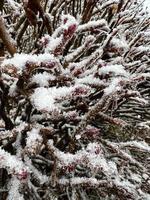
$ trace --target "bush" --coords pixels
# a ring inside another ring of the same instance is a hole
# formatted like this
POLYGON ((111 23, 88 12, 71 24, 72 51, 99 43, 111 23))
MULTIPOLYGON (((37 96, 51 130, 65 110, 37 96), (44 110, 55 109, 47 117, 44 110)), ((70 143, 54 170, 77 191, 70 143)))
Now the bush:
POLYGON ((140 3, 136 0, 132 1, 128 0, 96 0, 50 0, 45 1, 35 0, 14 1, 7 0, 0 4, 1 11, 0 24, 1 56, 0 101, 1 128, 0 133, 0 188, 0 199, 17 200, 29 199, 40 200, 59 199, 57 200, 70 199, 74 200, 81 199, 105 199, 141 199, 150 200, 150 167, 149 163, 150 143, 150 54, 150 19, 140 3))

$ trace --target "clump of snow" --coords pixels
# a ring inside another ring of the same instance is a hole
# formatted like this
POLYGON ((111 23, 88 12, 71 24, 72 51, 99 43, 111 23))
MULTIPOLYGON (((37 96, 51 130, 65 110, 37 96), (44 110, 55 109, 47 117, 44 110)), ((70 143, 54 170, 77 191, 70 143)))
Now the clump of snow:
POLYGON ((18 9, 21 8, 21 5, 15 1, 11 0, 7 0, 7 1, 9 5, 13 10, 17 12, 18 9))
POLYGON ((27 62, 33 63, 37 63, 35 64, 40 65, 41 62, 56 62, 56 58, 53 57, 55 56, 48 54, 43 54, 35 55, 37 54, 31 55, 33 54, 26 54, 23 53, 19 54, 15 54, 13 58, 5 59, 2 64, 1 66, 4 68, 8 66, 6 65, 13 65, 18 70, 21 72, 24 69, 27 62))
POLYGON ((133 180, 138 183, 141 183, 142 179, 143 178, 139 175, 135 173, 131 173, 130 175, 132 179, 133 180))
POLYGON ((75 185, 80 185, 84 184, 88 185, 86 184, 94 186, 99 185, 99 181, 95 178, 91 178, 81 177, 75 177, 73 178, 72 178, 69 180, 65 178, 63 178, 59 180, 59 184, 64 185, 68 184, 75 185))
POLYGON ((54 53, 54 51, 58 48, 63 48, 62 44, 66 43, 67 40, 66 40, 65 36, 69 35, 67 36, 71 37, 73 35, 77 28, 78 24, 77 20, 72 16, 68 14, 69 15, 62 15, 62 22, 60 26, 60 27, 57 28, 52 35, 52 36, 45 35, 47 36, 45 36, 47 41, 47 45, 46 43, 45 48, 46 46, 45 51, 47 53, 49 52, 54 53))
POLYGON ((39 110, 44 111, 51 111, 55 109, 57 107, 53 104, 55 103, 53 96, 50 94, 49 89, 41 87, 39 88, 37 88, 31 97, 31 101, 32 101, 34 106, 39 110))
POLYGON ((79 32, 90 30, 91 28, 95 29, 93 28, 105 28, 103 27, 108 28, 105 30, 109 30, 109 27, 107 25, 107 21, 103 19, 99 20, 93 21, 89 21, 88 23, 81 25, 80 24, 77 30, 79 32))
POLYGON ((139 52, 147 52, 148 51, 149 53, 150 49, 149 46, 138 46, 140 47, 136 47, 135 50, 139 52))
POLYGON ((9 91, 9 95, 13 97, 14 95, 15 97, 16 93, 17 86, 16 85, 17 81, 18 80, 14 81, 12 85, 10 87, 9 91))
POLYGON ((144 9, 145 7, 148 11, 150 15, 150 7, 149 0, 145 0, 144 3, 144 9))
POLYGON ((15 177, 13 177, 10 182, 9 186, 10 188, 9 193, 7 199, 8 200, 24 200, 24 198, 22 194, 20 194, 19 190, 21 186, 20 181, 15 177))
POLYGON ((99 69, 99 73, 103 75, 104 74, 110 74, 110 73, 114 75, 119 75, 124 76, 126 76, 124 77, 129 76, 129 72, 127 72, 124 68, 124 66, 120 65, 107 65, 109 66, 104 66, 99 69))
POLYGON ((85 165, 87 167, 93 170, 98 170, 102 171, 102 172, 110 175, 111 176, 115 174, 117 170, 115 163, 110 167, 111 163, 110 163, 105 159, 102 148, 98 143, 89 143, 86 149, 83 148, 83 149, 77 152, 75 153, 77 154, 65 153, 61 151, 60 151, 53 146, 53 141, 51 140, 50 139, 48 143, 50 148, 53 153, 55 150, 55 155, 59 161, 58 165, 59 167, 60 168, 71 167, 69 166, 74 167, 79 164, 85 165))
POLYGON ((69 27, 73 25, 74 25, 78 26, 78 22, 74 17, 69 14, 65 15, 62 15, 61 18, 61 22, 60 26, 56 29, 52 35, 53 38, 57 38, 61 32, 62 33, 64 30, 68 30, 69 27))
POLYGON ((61 44, 63 37, 61 36, 62 37, 52 38, 54 37, 49 37, 49 41, 47 45, 46 44, 45 53, 49 53, 52 52, 61 44))
POLYGON ((93 75, 88 75, 88 76, 78 79, 76 79, 76 83, 81 84, 94 85, 95 84, 96 85, 100 85, 98 86, 104 85, 104 81, 100 80, 97 78, 93 77, 93 75))
POLYGON ((37 109, 43 111, 47 111, 49 112, 53 110, 57 109, 57 107, 55 103, 56 99, 57 99, 67 96, 73 89, 72 87, 68 88, 69 87, 65 87, 55 88, 57 87, 47 88, 42 87, 35 89, 35 91, 31 97, 31 100, 37 109))
POLYGON ((61 17, 62 21, 62 25, 61 25, 65 31, 65 28, 67 30, 71 25, 76 24, 74 25, 78 26, 78 22, 77 21, 74 17, 69 14, 65 15, 62 15, 61 17))
POLYGON ((27 132, 26 146, 27 150, 31 152, 32 153, 34 153, 34 150, 36 150, 36 147, 41 145, 38 144, 41 144, 43 140, 42 136, 39 134, 39 129, 33 128, 31 131, 27 132))
POLYGON ((36 83, 41 87, 49 86, 49 82, 50 80, 54 80, 55 78, 56 77, 46 72, 42 72, 44 73, 40 73, 33 75, 33 76, 31 81, 36 83))
POLYGON ((123 39, 116 38, 114 37, 111 41, 111 45, 113 45, 118 48, 121 48, 127 50, 129 46, 125 40, 126 39, 121 38, 123 39))
POLYGON ((75 136, 76 140, 82 139, 81 138, 81 134, 80 136, 79 134, 75 136))
POLYGON ((18 175, 22 174, 23 171, 27 171, 26 172, 28 171, 27 168, 21 160, 17 159, 17 157, 13 155, 10 154, 4 150, 0 147, 0 168, 6 168, 8 171, 8 173, 18 175))
POLYGON ((76 95, 77 96, 82 94, 83 96, 86 92, 87 94, 88 87, 87 87, 83 85, 77 85, 75 86, 65 87, 67 86, 57 88, 57 87, 46 88, 42 87, 36 88, 34 92, 31 96, 31 100, 33 104, 37 109, 41 111, 50 112, 55 110, 59 110, 61 105, 57 105, 57 101, 64 101, 62 100, 71 97, 72 95, 76 95))
POLYGON ((121 90, 121 86, 120 83, 122 80, 122 78, 115 78, 110 82, 109 86, 104 89, 105 94, 108 95, 116 92, 121 90))

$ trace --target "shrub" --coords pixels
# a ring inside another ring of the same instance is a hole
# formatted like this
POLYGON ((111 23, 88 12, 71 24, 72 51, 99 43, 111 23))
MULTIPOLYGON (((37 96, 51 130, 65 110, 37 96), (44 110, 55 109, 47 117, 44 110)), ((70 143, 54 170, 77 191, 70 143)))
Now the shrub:
POLYGON ((44 1, 40 0, 16 1, 7 0, 1 5, 0 32, 0 37, 5 47, 5 58, 1 64, 0 91, 0 112, 1 120, 0 145, 1 199, 15 200, 32 199, 38 200, 59 199, 94 199, 142 199, 148 200, 150 196, 150 182, 149 178, 150 172, 149 164, 150 112, 150 45, 150 19, 140 3, 136 0, 96 0, 50 0, 44 1))

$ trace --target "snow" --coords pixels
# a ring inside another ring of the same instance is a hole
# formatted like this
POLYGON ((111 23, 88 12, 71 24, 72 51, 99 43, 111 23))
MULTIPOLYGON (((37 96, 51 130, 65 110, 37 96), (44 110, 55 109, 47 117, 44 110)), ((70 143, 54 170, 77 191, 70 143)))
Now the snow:
POLYGON ((69 15, 62 15, 61 18, 62 22, 58 28, 56 29, 52 35, 52 36, 45 35, 46 40, 48 41, 46 45, 45 52, 46 53, 54 53, 56 49, 60 48, 61 51, 64 46, 64 42, 65 44, 69 38, 74 34, 77 28, 78 24, 77 20, 72 16, 68 14, 69 15), (66 40, 66 36, 67 34, 68 38, 66 40))
POLYGON ((129 74, 124 68, 124 66, 120 65, 109 65, 107 66, 102 67, 99 69, 99 73, 103 75, 112 73, 113 75, 128 76, 129 76, 129 74))
POLYGON ((47 45, 46 44, 45 53, 49 53, 54 51, 61 43, 63 39, 63 37, 62 36, 57 38, 49 37, 49 41, 47 45))
POLYGON ((19 191, 21 184, 19 180, 15 177, 12 177, 9 185, 10 188, 9 193, 7 199, 8 200, 24 200, 24 199, 23 195, 19 193, 19 191))
POLYGON ((115 47, 122 48, 127 50, 129 46, 128 46, 127 42, 123 37, 122 39, 116 38, 115 37, 111 40, 111 44, 115 46, 115 47))
POLYGON ((144 127, 148 129, 150 129, 150 121, 145 121, 147 122, 142 122, 138 124, 139 126, 144 127))
POLYGON ((122 80, 122 78, 116 78, 112 79, 112 80, 109 85, 109 86, 104 89, 105 94, 108 95, 112 94, 116 92, 121 91, 121 87, 122 88, 120 84, 120 83, 122 80))
POLYGON ((83 92, 83 96, 85 91, 86 92, 88 88, 87 86, 81 85, 77 85, 75 86, 65 87, 67 86, 57 88, 57 87, 46 88, 42 87, 36 88, 34 92, 31 96, 31 100, 34 106, 39 110, 45 112, 50 112, 55 110, 59 110, 61 107, 61 102, 66 99, 69 99, 73 94, 78 96, 78 89, 80 90, 80 89, 82 90, 81 93, 83 92), (57 105, 57 100, 60 103, 58 104, 57 105))
POLYGON ((150 147, 146 142, 142 141, 141 142, 137 141, 129 141, 131 142, 122 143, 118 144, 122 147, 131 147, 140 149, 141 151, 148 152, 150 153, 150 147))
POLYGON ((82 139, 81 138, 81 134, 80 136, 79 134, 75 136, 76 140, 82 139))
POLYGON ((134 194, 134 199, 138 199, 137 191, 135 185, 134 184, 130 184, 132 183, 127 180, 125 180, 121 181, 116 179, 115 182, 114 182, 117 187, 120 187, 127 191, 130 195, 131 193, 133 197, 134 194))
POLYGON ((61 22, 60 26, 56 29, 52 35, 53 38, 57 38, 61 32, 62 33, 64 30, 68 30, 69 27, 73 25, 79 26, 78 25, 78 21, 72 16, 70 14, 66 15, 63 14, 61 17, 61 22))
POLYGON ((149 13, 150 11, 150 0, 145 0, 144 5, 145 9, 146 7, 149 13))
POLYGON ((49 81, 51 80, 55 80, 55 76, 51 75, 50 73, 44 72, 42 73, 40 73, 33 75, 31 80, 32 82, 37 84, 41 87, 46 87, 44 86, 48 87, 49 85, 49 81))
POLYGON ((59 99, 65 97, 70 94, 71 91, 73 91, 73 89, 71 86, 70 88, 66 87, 62 87, 58 88, 54 87, 48 88, 41 87, 36 89, 35 90, 35 91, 31 97, 31 100, 37 109, 43 111, 48 111, 48 112, 52 111, 56 109, 58 109, 59 108, 55 105, 56 99, 59 99))
POLYGON ((103 19, 95 21, 89 21, 88 23, 81 25, 80 24, 77 30, 79 32, 81 32, 89 30, 92 28, 94 29, 95 28, 100 28, 107 27, 108 31, 109 29, 107 25, 107 21, 103 19))
POLYGON ((86 75, 88 76, 78 79, 76 79, 76 83, 79 84, 83 84, 87 85, 85 84, 90 85, 95 85, 93 84, 98 85, 100 85, 98 86, 104 85, 104 81, 102 81, 97 78, 93 77, 93 75, 88 75, 90 76, 86 75))
POLYGON ((77 152, 75 153, 77 154, 65 153, 61 151, 60 151, 53 146, 53 141, 49 140, 49 146, 51 150, 51 151, 55 152, 55 155, 59 161, 59 168, 63 168, 73 166, 77 166, 75 165, 81 164, 91 169, 92 171, 99 170, 108 175, 113 176, 116 172, 117 174, 117 168, 114 162, 107 162, 107 161, 104 156, 101 146, 97 143, 90 143, 88 144, 86 149, 83 148, 83 149, 77 152))
POLYGON ((59 184, 64 185, 68 184, 75 185, 80 185, 84 184, 88 185, 86 184, 94 186, 98 186, 100 182, 95 178, 91 178, 81 177, 73 177, 75 178, 71 178, 70 180, 63 178, 59 180, 59 184))
MULTIPOLYGON (((43 46, 42 52, 46 52, 38 55, 26 54, 15 54, 13 58, 5 59, 2 64, 2 80, 9 90, 8 96, 10 105, 8 108, 8 114, 15 124, 15 128, 11 131, 1 131, 0 136, 3 144, 6 148, 8 143, 12 143, 14 156, 0 147, 0 168, 5 168, 11 176, 10 177, 9 193, 8 200, 23 200, 23 196, 19 194, 21 183, 20 179, 30 171, 32 173, 31 178, 27 179, 27 186, 31 192, 35 190, 35 199, 38 191, 44 186, 45 193, 49 192, 47 186, 52 185, 56 181, 56 185, 61 184, 65 186, 68 184, 69 197, 72 185, 79 186, 83 184, 94 187, 104 187, 104 196, 106 187, 111 189, 118 190, 118 195, 128 193, 136 199, 142 199, 142 192, 146 193, 149 182, 149 177, 147 165, 150 159, 146 157, 150 154, 150 146, 144 141, 137 141, 133 138, 126 142, 121 142, 115 135, 112 139, 117 143, 110 141, 109 134, 107 138, 103 132, 103 128, 108 127, 110 123, 121 124, 122 116, 121 115, 130 104, 124 104, 124 101, 129 100, 138 107, 136 101, 142 103, 141 114, 146 108, 142 105, 148 103, 144 90, 149 88, 143 88, 144 81, 148 83, 150 75, 148 72, 149 62, 148 58, 149 54, 148 40, 150 35, 149 31, 142 33, 142 38, 138 41, 134 37, 139 30, 144 28, 143 16, 138 16, 138 8, 136 16, 133 9, 128 10, 131 0, 127 6, 127 10, 115 14, 109 24, 105 19, 109 17, 109 11, 116 9, 120 0, 105 0, 103 1, 92 1, 98 3, 99 9, 102 8, 100 15, 92 15, 91 21, 84 24, 84 16, 78 14, 79 21, 70 15, 61 15, 62 10, 65 1, 49 1, 48 4, 53 4, 51 8, 45 8, 48 12, 52 9, 53 16, 49 14, 51 24, 54 29, 50 35, 45 35, 41 41, 43 46), (23 124, 24 116, 28 110, 27 108, 29 100, 33 107, 29 121, 26 126, 16 128, 16 124, 23 124), (18 78, 22 72, 27 73, 26 79, 23 90, 17 88, 18 78), (94 121, 99 111, 101 112, 102 124, 94 121), (140 58, 132 56, 144 51, 145 57, 140 58), (14 69, 15 76, 12 72, 8 77, 7 68, 11 67, 14 69), (111 51, 108 60, 103 54, 105 50, 111 51), (66 46, 71 38, 74 40, 71 47, 66 46), (136 28, 130 26, 128 33, 128 27, 134 20, 136 28), (116 109, 119 105, 119 114, 112 111, 116 109), (30 67, 37 68, 30 74, 30 67), (130 46, 134 40, 136 46, 130 47, 130 46), (36 187, 36 177, 40 184, 36 187), (125 53, 129 51, 128 57, 124 57, 125 53), (85 173, 85 177, 80 176, 81 172, 85 173), (97 133, 98 137, 90 136, 97 133), (87 129, 91 134, 85 134, 87 129), (104 16, 104 20, 97 20, 104 16), (48 69, 48 62, 52 65, 48 69), (52 24, 55 18, 57 23, 52 24), (117 26, 114 28, 117 23, 122 25, 117 26), (92 133, 92 127, 96 129, 92 133), (119 115, 121 119, 115 118, 119 115), (71 141, 68 146, 68 139, 71 141), (109 31, 109 26, 113 29, 109 31), (134 31, 130 33, 130 28, 134 31), (62 50, 66 50, 63 55, 62 50), (59 8, 58 3, 62 4, 59 8), (14 120, 15 113, 17 118, 14 120), (140 86, 136 85, 141 82, 140 86), (138 157, 135 152, 139 153, 138 157)), ((149 127, 150 122, 146 121, 138 125, 149 127)), ((142 115, 137 114, 139 121, 148 119, 142 119, 142 115)), ((28 27, 29 35, 33 27, 28 27)), ((56 191, 57 195, 62 195, 61 191, 56 191)), ((149 195, 145 194, 146 200, 150 199, 149 195)), ((70 0, 68 5, 73 5, 70 0)), ((98 10, 95 6, 94 12, 98 10)), ((26 33, 24 33, 23 42, 25 37, 26 33)), ((140 140, 140 136, 136 139, 140 140)), ((91 3, 90 0, 86 3, 91 3)), ((12 2, 12 0, 6 0, 12 2)))
POLYGON ((42 87, 40 88, 38 88, 36 89, 31 97, 31 101, 32 101, 34 106, 39 110, 44 111, 51 111, 55 109, 57 107, 53 104, 55 103, 53 96, 50 94, 49 89, 42 87))
POLYGON ((131 173, 130 175, 132 179, 133 180, 138 183, 141 183, 142 179, 143 178, 139 175, 134 173, 131 173))
POLYGON ((16 95, 16 90, 17 86, 16 85, 17 81, 18 80, 14 81, 12 85, 10 87, 9 91, 9 95, 13 97, 14 96, 16 95))
MULTIPOLYGON (((149 101, 144 99, 145 98, 135 97, 133 99, 138 102, 144 105, 148 105, 149 101)), ((131 97, 131 99, 132 99, 132 98, 131 97)))
POLYGON ((21 6, 21 5, 13 0, 7 0, 8 3, 11 8, 15 11, 19 10, 17 9, 22 7, 21 6))
POLYGON ((62 25, 61 25, 63 29, 64 30, 68 30, 70 26, 71 27, 73 25, 75 25, 77 27, 78 26, 78 22, 74 17, 69 14, 65 15, 62 15, 61 17, 62 21, 62 25))
POLYGON ((140 46, 135 48, 136 52, 150 52, 150 50, 149 46, 140 46))
POLYGON ((24 69, 27 62, 34 63, 37 65, 40 65, 41 62, 56 62, 56 58, 53 57, 55 56, 48 54, 41 54, 37 55, 27 54, 22 53, 20 54, 15 54, 13 58, 5 59, 2 64, 1 66, 4 68, 8 65, 11 65, 16 67, 16 69, 20 71, 21 73, 23 69, 24 69))
POLYGON ((39 129, 33 128, 31 131, 27 132, 26 146, 27 150, 31 152, 31 153, 34 152, 35 148, 42 143, 43 139, 41 135, 39 133, 39 129))
POLYGON ((27 169, 24 165, 24 163, 20 160, 16 158, 17 157, 8 153, 0 147, 0 168, 7 168, 7 169, 10 174, 12 173, 16 175, 18 175, 22 173, 22 171, 27 171, 27 169), (17 166, 16 164, 17 162, 17 166))

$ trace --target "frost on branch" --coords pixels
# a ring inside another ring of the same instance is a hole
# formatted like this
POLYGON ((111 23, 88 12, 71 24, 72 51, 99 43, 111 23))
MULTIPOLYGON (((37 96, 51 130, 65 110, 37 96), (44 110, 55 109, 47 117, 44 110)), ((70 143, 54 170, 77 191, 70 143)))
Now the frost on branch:
POLYGON ((74 1, 50 0, 46 1, 32 0, 23 1, 7 0, 2 6, 1 16, 6 25, 7 33, 16 41, 17 51, 13 56, 9 58, 8 49, 5 42, 2 46, 0 72, 0 181, 0 199, 21 200, 77 199, 94 199, 111 200, 115 199, 150 200, 150 194, 150 97, 150 53, 149 49, 150 35, 149 18, 138 1, 120 0, 88 0, 74 1))
POLYGON ((24 165, 23 162, 19 161, 20 160, 15 157, 16 156, 11 155, 2 149, 0 149, 0 153, 1 167, 7 169, 8 173, 15 175, 20 179, 28 178, 27 177, 28 171, 24 165), (16 165, 17 163, 17 167, 16 165))

